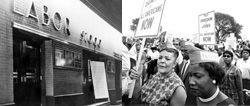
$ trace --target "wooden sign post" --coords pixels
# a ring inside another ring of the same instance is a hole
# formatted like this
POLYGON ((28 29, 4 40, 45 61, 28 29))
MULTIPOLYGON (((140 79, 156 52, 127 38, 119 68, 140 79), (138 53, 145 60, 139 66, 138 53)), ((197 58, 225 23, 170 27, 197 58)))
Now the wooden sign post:
MULTIPOLYGON (((136 71, 139 71, 139 75, 142 75, 142 70, 140 71, 139 69, 141 61, 142 53, 143 53, 143 49, 145 44, 146 38, 143 38, 139 53, 139 55, 137 56, 139 56, 137 61, 136 64, 136 71)), ((129 94, 129 98, 132 98, 133 93, 136 80, 134 79, 132 82, 129 94)))

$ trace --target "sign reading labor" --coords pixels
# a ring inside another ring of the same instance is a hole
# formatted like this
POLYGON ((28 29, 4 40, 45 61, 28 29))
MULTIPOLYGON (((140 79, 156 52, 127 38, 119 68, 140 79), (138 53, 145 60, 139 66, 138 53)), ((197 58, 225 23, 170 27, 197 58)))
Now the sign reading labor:
POLYGON ((209 12, 204 14, 199 15, 198 17, 199 23, 198 21, 199 27, 199 40, 200 44, 216 44, 215 26, 215 16, 214 11, 209 12))
POLYGON ((158 31, 158 29, 160 25, 162 14, 162 13, 164 9, 165 0, 144 0, 144 3, 140 17, 136 33, 135 37, 157 37, 159 29, 158 31))

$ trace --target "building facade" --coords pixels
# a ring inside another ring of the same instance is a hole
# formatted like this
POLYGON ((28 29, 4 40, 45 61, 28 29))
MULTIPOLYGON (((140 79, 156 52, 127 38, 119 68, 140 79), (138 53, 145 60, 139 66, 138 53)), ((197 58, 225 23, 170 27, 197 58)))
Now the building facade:
POLYGON ((71 106, 86 105, 104 102, 108 104, 117 104, 121 102, 121 78, 120 74, 121 70, 121 44, 122 34, 110 25, 80 1, 76 0, 63 0, 63 4, 61 0, 3 0, 0 6, 0 59, 0 73, 0 105, 13 105, 34 106, 38 105, 49 106, 71 106), (104 62, 108 92, 108 98, 96 98, 92 76, 90 63, 91 61, 104 62))

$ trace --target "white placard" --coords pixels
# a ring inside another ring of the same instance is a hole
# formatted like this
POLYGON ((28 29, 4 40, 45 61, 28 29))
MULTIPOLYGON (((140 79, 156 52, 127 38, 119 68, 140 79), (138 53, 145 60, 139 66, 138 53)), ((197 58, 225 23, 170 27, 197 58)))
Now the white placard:
POLYGON ((165 0, 144 0, 144 5, 143 5, 141 14, 138 25, 137 30, 135 36, 138 37, 157 37, 158 35, 158 29, 160 25, 162 14, 162 13, 164 9, 165 0))
POLYGON ((246 41, 248 37, 247 38, 247 34, 242 34, 242 40, 245 41, 246 41))
POLYGON ((200 44, 216 44, 215 29, 215 15, 214 11, 209 12, 204 14, 199 15, 198 17, 199 23, 198 21, 199 25, 199 40, 200 44))
POLYGON ((237 42, 235 37, 228 37, 230 38, 226 38, 225 47, 227 49, 231 47, 232 48, 235 50, 236 50, 237 42))
POLYGON ((104 63, 105 62, 90 61, 91 70, 93 83, 94 89, 94 94, 96 99, 105 98, 109 98, 107 83, 106 74, 104 63))
POLYGON ((230 37, 228 38, 233 38, 231 39, 235 38, 235 34, 234 33, 230 33, 230 37))

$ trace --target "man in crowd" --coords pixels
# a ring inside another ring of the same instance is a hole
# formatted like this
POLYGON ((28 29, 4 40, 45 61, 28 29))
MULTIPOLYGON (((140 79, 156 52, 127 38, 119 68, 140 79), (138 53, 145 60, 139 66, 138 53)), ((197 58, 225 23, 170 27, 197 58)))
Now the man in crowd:
POLYGON ((179 54, 176 61, 177 62, 177 66, 176 64, 174 71, 175 69, 176 74, 179 75, 180 73, 180 69, 181 71, 180 66, 182 64, 183 60, 183 56, 180 54, 182 54, 180 48, 180 44, 179 39, 175 38, 173 38, 172 42, 174 46, 178 51, 178 55, 179 54))
POLYGON ((183 56, 183 60, 182 62, 179 66, 180 71, 178 75, 179 75, 179 76, 182 80, 186 88, 187 98, 185 105, 194 105, 192 101, 194 101, 194 97, 195 98, 193 94, 192 94, 190 90, 189 79, 190 69, 191 71, 190 66, 189 51, 195 49, 199 49, 193 46, 195 45, 191 42, 186 41, 182 40, 181 40, 179 44, 180 44, 180 48, 182 56, 183 56))
POLYGON ((184 83, 184 85, 187 78, 188 80, 187 75, 187 69, 189 66, 190 60, 189 59, 188 52, 187 52, 190 47, 190 46, 194 46, 189 44, 185 41, 183 39, 180 43, 180 47, 181 53, 183 57, 183 61, 181 63, 179 67, 180 71, 179 75, 182 80, 183 80, 184 83))

